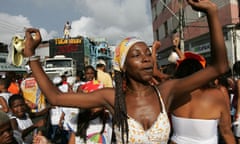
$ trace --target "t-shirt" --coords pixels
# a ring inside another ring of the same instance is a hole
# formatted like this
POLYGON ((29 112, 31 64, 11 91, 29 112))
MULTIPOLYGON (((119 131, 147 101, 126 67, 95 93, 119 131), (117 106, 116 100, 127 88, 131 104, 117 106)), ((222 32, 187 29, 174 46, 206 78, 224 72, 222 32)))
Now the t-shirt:
POLYGON ((108 73, 104 72, 101 70, 97 70, 97 80, 98 80, 104 84, 104 87, 108 87, 112 88, 113 86, 113 82, 111 77, 108 73))
POLYGON ((98 89, 100 89, 104 87, 103 83, 99 82, 101 81, 95 80, 91 80, 93 81, 88 81, 85 83, 81 85, 80 86, 80 87, 84 93, 88 93, 98 89))
POLYGON ((37 82, 34 77, 30 77, 22 81, 21 85, 21 89, 23 94, 24 99, 30 102, 35 105, 37 105, 37 107, 32 109, 32 112, 37 112, 42 110, 46 107, 46 103, 45 98, 37 83, 37 82))
POLYGON ((19 84, 16 82, 11 82, 10 87, 9 85, 8 91, 13 94, 19 94, 20 92, 19 84))

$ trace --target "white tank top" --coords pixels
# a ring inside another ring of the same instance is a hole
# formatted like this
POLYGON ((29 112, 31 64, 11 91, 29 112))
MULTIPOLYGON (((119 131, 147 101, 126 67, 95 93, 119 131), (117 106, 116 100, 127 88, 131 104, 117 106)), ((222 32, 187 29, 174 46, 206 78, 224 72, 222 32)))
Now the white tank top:
POLYGON ((171 115, 173 131, 173 135, 171 138, 172 141, 178 144, 217 144, 218 142, 218 120, 216 119, 209 120, 203 119, 194 119, 179 117, 177 117, 173 115, 171 115))

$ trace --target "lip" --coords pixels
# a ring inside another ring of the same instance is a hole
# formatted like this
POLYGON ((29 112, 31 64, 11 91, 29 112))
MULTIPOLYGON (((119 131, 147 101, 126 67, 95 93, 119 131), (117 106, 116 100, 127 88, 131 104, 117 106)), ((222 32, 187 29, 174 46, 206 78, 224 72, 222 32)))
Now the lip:
POLYGON ((149 67, 144 67, 143 69, 144 71, 149 73, 152 72, 153 72, 153 67, 151 66, 147 66, 149 67))

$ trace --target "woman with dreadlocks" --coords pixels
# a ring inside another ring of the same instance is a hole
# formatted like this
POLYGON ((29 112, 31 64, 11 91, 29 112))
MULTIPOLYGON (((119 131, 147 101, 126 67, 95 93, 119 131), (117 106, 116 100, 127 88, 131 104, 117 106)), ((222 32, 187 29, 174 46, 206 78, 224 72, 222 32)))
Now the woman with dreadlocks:
POLYGON ((26 39, 24 53, 25 57, 29 57, 29 64, 41 88, 48 100, 52 105, 69 106, 74 107, 85 108, 104 107, 108 109, 113 116, 113 125, 117 143, 156 143, 167 144, 169 139, 170 125, 167 114, 167 111, 171 111, 177 106, 172 104, 182 104, 190 99, 183 93, 188 93, 200 87, 224 73, 228 70, 228 63, 225 44, 221 27, 218 16, 217 6, 209 0, 187 0, 188 4, 194 9, 206 13, 210 31, 212 64, 207 67, 203 70, 197 72, 189 76, 179 79, 172 79, 164 82, 157 86, 153 86, 148 82, 152 80, 153 72, 153 61, 151 56, 151 52, 146 43, 139 39, 130 37, 123 40, 116 49, 114 59, 115 81, 115 88, 104 88, 88 93, 62 93, 55 87, 44 72, 37 58, 33 56, 36 48, 39 44, 41 40, 41 36, 39 30, 30 28, 26 30, 26 39), (32 38, 31 33, 35 33, 35 39, 32 38))

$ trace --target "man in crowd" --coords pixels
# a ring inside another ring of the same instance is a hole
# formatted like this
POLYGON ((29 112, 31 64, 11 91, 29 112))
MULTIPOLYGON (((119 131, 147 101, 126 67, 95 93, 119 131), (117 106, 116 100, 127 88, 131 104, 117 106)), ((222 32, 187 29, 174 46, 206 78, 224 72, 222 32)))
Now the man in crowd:
POLYGON ((105 72, 106 65, 105 61, 100 59, 97 63, 96 67, 97 71, 97 80, 98 80, 104 84, 104 87, 111 87, 109 88, 113 87, 113 84, 112 79, 109 73, 105 72))

